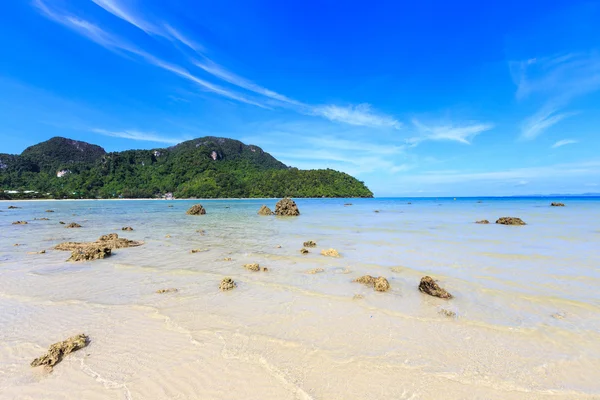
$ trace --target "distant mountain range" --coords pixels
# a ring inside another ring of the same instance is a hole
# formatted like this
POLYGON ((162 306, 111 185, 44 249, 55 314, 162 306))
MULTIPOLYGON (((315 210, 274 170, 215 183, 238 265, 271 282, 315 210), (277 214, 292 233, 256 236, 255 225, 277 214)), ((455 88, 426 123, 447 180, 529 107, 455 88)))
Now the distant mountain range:
POLYGON ((179 198, 214 198, 299 197, 373 197, 372 193, 364 184, 348 174, 329 169, 321 170, 301 170, 287 166, 257 146, 244 144, 238 140, 214 137, 204 137, 184 142, 172 147, 149 150, 132 150, 108 153, 100 146, 61 137, 54 138, 27 148, 20 155, 0 154, 0 196, 7 198, 38 197, 69 198, 144 198, 163 197, 169 193, 179 198))

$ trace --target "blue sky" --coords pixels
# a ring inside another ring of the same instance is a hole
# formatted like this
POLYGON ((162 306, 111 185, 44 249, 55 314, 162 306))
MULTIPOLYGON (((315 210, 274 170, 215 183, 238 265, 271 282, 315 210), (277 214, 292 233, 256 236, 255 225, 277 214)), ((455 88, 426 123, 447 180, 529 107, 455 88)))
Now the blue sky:
POLYGON ((0 23, 0 152, 20 153, 25 147, 58 135, 99 144, 109 151, 169 146, 183 140, 209 135, 235 138, 259 146, 287 164, 301 168, 335 168, 364 180, 377 196, 446 196, 600 192, 600 2, 594 1, 494 1, 488 2, 314 1, 292 2, 283 1, 105 0, 36 0, 3 2, 0 23))

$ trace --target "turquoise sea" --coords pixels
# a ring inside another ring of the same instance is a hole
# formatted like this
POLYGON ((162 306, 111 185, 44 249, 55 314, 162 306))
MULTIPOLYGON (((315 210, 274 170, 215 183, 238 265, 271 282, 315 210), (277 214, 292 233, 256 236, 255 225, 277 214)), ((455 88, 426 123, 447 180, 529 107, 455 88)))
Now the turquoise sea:
POLYGON ((302 214, 298 217, 262 217, 255 214, 263 203, 274 210, 276 200, 109 200, 0 202, 0 399, 289 399, 568 399, 600 399, 600 197, 478 198, 295 199, 302 214), (144 246, 115 250, 110 258, 80 263, 67 263, 69 253, 51 249, 64 241, 92 241, 112 231, 125 238, 144 241, 144 246), (50 373, 30 368, 28 363, 53 343, 83 331, 91 337, 90 346, 69 356, 50 373), (434 298, 418 292, 419 279, 428 274, 455 296, 451 301, 434 298), (364 274, 387 277, 392 289, 382 294, 352 281, 364 274), (506 226, 493 224, 501 216, 521 217, 526 226, 506 226), (228 275, 239 284, 234 291, 219 292, 219 281, 228 275), (188 216, 184 211, 199 202, 208 210, 205 216, 188 216), (250 272, 241 265, 256 262, 270 271, 250 272), (308 239, 319 245, 304 256, 299 251, 308 239), (321 249, 338 249, 340 258, 322 257, 321 249), (83 227, 69 230, 58 221, 79 223, 83 227), (156 294, 156 289, 177 288, 177 293, 156 294), (552 201, 563 201, 567 207, 549 207, 552 201), (306 273, 313 268, 323 268, 322 273, 306 273), (488 218, 489 226, 473 223, 488 218), (12 225, 17 220, 27 220, 27 225, 12 225), (130 232, 120 231, 125 225, 135 228, 130 232))

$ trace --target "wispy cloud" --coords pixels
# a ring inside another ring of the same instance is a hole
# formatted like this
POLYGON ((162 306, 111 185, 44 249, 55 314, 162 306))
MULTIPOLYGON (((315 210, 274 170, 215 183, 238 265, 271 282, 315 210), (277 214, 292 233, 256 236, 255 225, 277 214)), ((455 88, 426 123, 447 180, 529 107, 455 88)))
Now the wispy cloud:
POLYGON ((557 108, 550 106, 545 106, 536 113, 525 120, 522 125, 521 130, 522 131, 521 138, 527 140, 534 139, 546 130, 564 119, 578 114, 578 112, 558 112, 557 108))
POLYGON ((193 74, 184 68, 162 60, 138 48, 84 20, 50 8, 43 0, 33 0, 36 7, 46 16, 74 30, 101 45, 119 54, 123 51, 140 57, 149 63, 176 74, 199 85, 205 89, 228 98, 263 108, 279 107, 290 108, 302 114, 319 116, 334 121, 357 126, 398 129, 402 125, 396 118, 376 111, 368 104, 342 106, 333 104, 317 105, 307 104, 266 88, 238 75, 209 59, 204 53, 204 47, 193 40, 183 35, 179 30, 165 22, 149 22, 148 19, 133 10, 120 0, 91 0, 96 4, 108 12, 138 28, 151 36, 162 37, 174 43, 181 43, 202 56, 202 61, 192 60, 193 64, 212 76, 244 90, 266 97, 265 101, 255 99, 212 83, 193 74))
POLYGON ((526 119, 522 125, 522 131, 521 138, 530 140, 535 138, 541 134, 547 129, 575 113, 562 111, 576 98, 600 90, 600 56, 595 52, 575 53, 559 55, 554 57, 536 58, 509 63, 513 80, 517 86, 516 96, 518 100, 524 100, 530 98, 543 98, 543 104, 539 111, 526 119))
POLYGON ((140 141, 144 141, 160 143, 173 144, 177 144, 190 139, 189 137, 173 137, 161 135, 151 132, 143 132, 135 130, 127 130, 115 131, 102 129, 98 128, 93 128, 95 129, 91 129, 92 132, 107 136, 140 141))
POLYGON ((129 8, 122 1, 114 0, 91 0, 100 7, 117 17, 140 29, 150 35, 161 37, 173 42, 178 42, 183 44, 198 53, 204 52, 204 47, 200 44, 186 37, 180 32, 166 23, 160 24, 155 24, 151 23, 145 18, 129 8))
POLYGON ((407 142, 415 145, 423 141, 429 140, 438 141, 454 141, 465 144, 471 144, 472 139, 481 133, 489 130, 493 128, 493 124, 485 123, 472 122, 459 125, 452 124, 432 125, 427 125, 414 118, 412 121, 420 135, 408 139, 407 142))
POLYGON ((578 141, 577 140, 569 139, 563 139, 565 140, 560 140, 555 143, 550 147, 552 148, 556 148, 561 147, 566 145, 578 143, 578 141))
POLYGON ((229 71, 210 60, 207 59, 203 62, 195 60, 194 64, 208 73, 214 76, 234 85, 267 97, 286 103, 306 107, 306 105, 302 103, 265 88, 252 82, 229 71))
POLYGON ((114 35, 87 21, 71 15, 49 8, 47 4, 42 0, 35 0, 34 4, 43 15, 71 29, 104 47, 120 55, 128 54, 136 56, 148 63, 177 75, 200 86, 202 88, 227 98, 263 108, 270 108, 259 101, 248 98, 243 95, 207 81, 192 74, 184 68, 177 65, 166 62, 114 35))
POLYGON ((394 118, 387 115, 377 113, 373 111, 371 105, 365 103, 353 106, 324 105, 315 107, 313 111, 317 114, 325 117, 333 121, 338 121, 357 126, 380 127, 385 127, 399 129, 402 124, 394 118))

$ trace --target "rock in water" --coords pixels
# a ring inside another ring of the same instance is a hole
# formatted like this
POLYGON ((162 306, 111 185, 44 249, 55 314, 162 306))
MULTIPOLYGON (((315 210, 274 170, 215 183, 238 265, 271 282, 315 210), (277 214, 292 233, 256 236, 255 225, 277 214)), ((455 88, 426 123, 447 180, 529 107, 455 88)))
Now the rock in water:
POLYGON ((332 257, 340 257, 340 255, 338 251, 334 249, 330 249, 326 250, 325 249, 321 251, 321 253, 322 255, 332 257))
POLYGON ((144 242, 130 240, 123 238, 119 238, 117 233, 113 233, 101 236, 97 241, 93 242, 65 242, 61 243, 54 248, 57 250, 72 251, 76 249, 84 248, 93 245, 101 245, 107 247, 111 249, 115 249, 140 246, 144 242))
POLYGON ((84 334, 79 334, 64 341, 53 344, 49 347, 48 352, 42 356, 32 361, 30 365, 33 367, 44 365, 52 368, 61 361, 67 354, 83 348, 87 346, 89 342, 89 337, 84 334))
POLYGON ((178 292, 178 289, 176 288, 170 288, 166 289, 160 289, 155 292, 159 294, 169 293, 173 293, 178 292))
POLYGON ((375 279, 374 284, 374 289, 375 291, 384 292, 389 290, 390 289, 390 285, 387 279, 383 277, 379 277, 375 279))
POLYGON ((250 263, 252 264, 247 264, 243 265, 244 268, 251 271, 256 271, 254 272, 260 271, 260 265, 257 263, 250 263))
POLYGON ((310 240, 303 243, 303 247, 308 248, 313 248, 317 246, 317 243, 311 240, 310 240))
POLYGON ((133 231, 134 229, 132 227, 128 226, 124 227, 122 227, 121 230, 124 231, 133 231))
POLYGON ((475 222, 477 224, 489 224, 489 221, 485 219, 484 220, 480 220, 475 222))
POLYGON ((82 226, 76 223, 71 223, 67 225, 66 228, 81 228, 82 226))
POLYGON ((258 215, 266 216, 269 215, 273 215, 273 213, 266 205, 262 205, 258 212, 258 215))
POLYGON ((201 204, 197 204, 188 209, 186 213, 186 214, 191 215, 204 215, 206 214, 206 210, 204 208, 201 204))
POLYGON ((354 280, 355 282, 367 285, 373 287, 375 291, 385 292, 390 289, 390 285, 388 281, 385 277, 374 277, 369 275, 365 275, 354 280))
POLYGON ((29 223, 26 221, 16 221, 11 224, 16 225, 24 225, 29 223))
POLYGON ((500 217, 496 222, 496 224, 511 225, 526 225, 526 223, 519 218, 513 217, 500 217))
POLYGON ((321 273, 325 271, 323 268, 313 268, 315 269, 308 270, 307 273, 310 274, 314 274, 321 273))
POLYGON ((20 207, 14 206, 10 205, 12 206, 8 206, 8 209, 18 209, 22 207, 20 207))
POLYGON ((219 288, 222 291, 228 291, 233 289, 237 287, 237 285, 231 278, 227 277, 221 281, 219 288))
POLYGON ((73 250, 71 256, 67 261, 86 261, 98 259, 103 259, 111 255, 111 248, 101 245, 94 244, 82 248, 78 248, 73 250))
POLYGON ((451 299, 453 296, 444 289, 439 286, 430 276, 426 276, 421 279, 419 286, 419 290, 424 293, 428 294, 432 296, 441 298, 446 299, 451 299))
POLYGON ((556 207, 563 207, 566 205, 563 203, 557 202, 553 202, 552 201, 551 206, 556 207))
POLYGON ((368 275, 365 275, 354 280, 354 282, 360 283, 368 285, 373 285, 375 281, 376 278, 372 276, 368 275))
POLYGON ((301 254, 308 254, 309 252, 310 251, 305 248, 302 248, 300 251, 301 254))
POLYGON ((49 209, 44 212, 50 213, 53 213, 55 211, 53 210, 49 209))
POLYGON ((279 216, 296 216, 300 215, 299 209, 296 204, 291 198, 285 198, 276 203, 275 214, 279 216))

